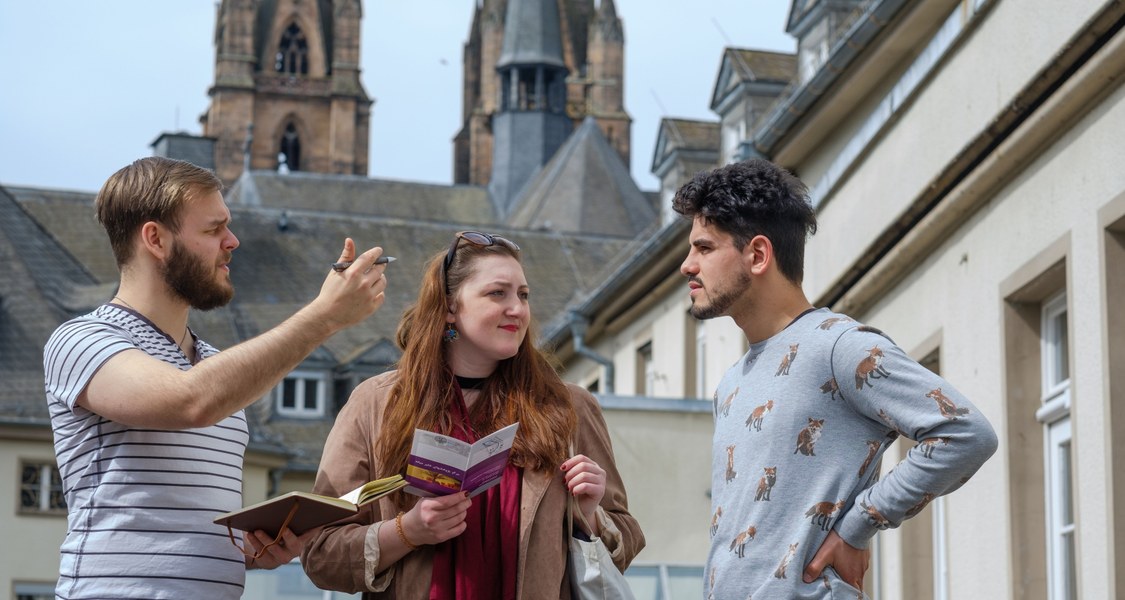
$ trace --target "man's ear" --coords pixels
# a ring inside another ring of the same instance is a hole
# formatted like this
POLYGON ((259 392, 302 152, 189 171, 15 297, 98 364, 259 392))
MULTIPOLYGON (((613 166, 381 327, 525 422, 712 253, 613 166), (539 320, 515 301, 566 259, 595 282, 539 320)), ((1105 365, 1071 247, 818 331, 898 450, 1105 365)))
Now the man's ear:
POLYGON ((172 239, 172 233, 164 226, 154 221, 148 221, 142 225, 140 235, 142 248, 151 255, 159 260, 165 259, 171 251, 172 239))
POLYGON ((759 276, 764 274, 773 262, 773 253, 772 242, 766 237, 762 235, 756 235, 746 245, 743 250, 743 256, 744 264, 750 274, 759 276))

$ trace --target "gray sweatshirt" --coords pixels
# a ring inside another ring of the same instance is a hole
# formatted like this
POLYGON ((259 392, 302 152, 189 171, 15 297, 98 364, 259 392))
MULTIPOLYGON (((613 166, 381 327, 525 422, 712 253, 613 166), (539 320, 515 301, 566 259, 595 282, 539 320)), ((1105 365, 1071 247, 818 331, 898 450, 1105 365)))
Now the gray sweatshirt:
POLYGON ((951 384, 907 356, 884 333, 826 309, 808 311, 775 336, 754 345, 726 372, 716 391, 714 409, 711 545, 705 575, 705 597, 721 600, 863 598, 861 593, 842 581, 830 567, 811 585, 802 582, 803 570, 833 528, 850 545, 863 549, 878 530, 894 527, 921 511, 932 499, 955 490, 968 480, 998 447, 992 425, 951 384), (877 479, 882 454, 899 435, 918 441, 906 458, 881 480, 877 479))

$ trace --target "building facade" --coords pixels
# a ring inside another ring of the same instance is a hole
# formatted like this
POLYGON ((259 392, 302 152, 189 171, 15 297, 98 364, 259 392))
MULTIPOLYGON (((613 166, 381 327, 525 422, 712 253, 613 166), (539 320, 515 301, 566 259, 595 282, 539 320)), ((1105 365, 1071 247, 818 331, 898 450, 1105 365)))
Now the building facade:
MULTIPOLYGON (((1116 139, 1124 125, 1125 7, 1098 0, 1058 3, 1034 0, 872 0, 841 8, 841 3, 792 2, 790 32, 826 38, 800 39, 798 79, 760 120, 743 122, 747 132, 728 161, 763 156, 793 171, 809 185, 820 228, 807 247, 804 289, 815 305, 831 307, 888 332, 901 347, 973 399, 999 432, 1001 449, 970 482, 899 528, 878 534, 866 591, 874 598, 1116 598, 1125 593, 1121 518, 1125 503, 1118 438, 1125 423, 1118 408, 1125 397, 1125 333, 1116 309, 1125 293, 1125 177, 1119 167, 1125 152, 1116 139)), ((611 367, 619 389, 652 385, 655 394, 679 398, 696 377, 699 392, 713 390, 719 373, 741 354, 740 333, 728 320, 689 323, 686 285, 677 268, 686 251, 686 225, 670 223, 649 244, 658 256, 666 249, 677 256, 625 264, 609 280, 634 280, 572 307, 589 320, 580 340, 563 327, 551 332, 566 354, 567 378, 580 382, 602 381, 611 367)), ((887 454, 882 469, 891 469, 912 442, 904 440, 887 454)))

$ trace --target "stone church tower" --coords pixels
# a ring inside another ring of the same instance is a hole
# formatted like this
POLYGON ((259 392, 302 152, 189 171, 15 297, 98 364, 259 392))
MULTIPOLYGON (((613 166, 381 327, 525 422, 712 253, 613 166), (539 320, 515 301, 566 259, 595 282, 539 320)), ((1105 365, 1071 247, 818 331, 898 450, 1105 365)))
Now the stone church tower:
POLYGON ((218 174, 228 185, 238 178, 247 162, 251 169, 367 175, 370 109, 372 104, 359 78, 361 0, 222 0, 218 10, 214 41, 216 48, 215 82, 209 91, 211 104, 201 119, 204 136, 214 139, 214 163, 218 174))
MULTIPOLYGON (((628 165, 630 156, 631 118, 624 110, 624 30, 613 0, 560 0, 480 0, 475 11, 463 57, 462 128, 454 139, 454 183, 489 185, 493 176, 498 113, 509 112, 509 121, 533 105, 519 103, 519 87, 516 83, 515 103, 502 108, 501 102, 511 98, 513 73, 525 73, 530 78, 525 87, 536 93, 536 71, 546 76, 563 71, 564 113, 572 130, 588 116, 592 117, 612 147, 628 165), (517 63, 504 51, 522 52, 521 57, 528 57, 527 49, 535 47, 553 49, 557 44, 562 65, 557 65, 554 57, 542 57, 532 64, 517 63), (554 28, 527 27, 525 23, 508 22, 511 15, 526 20, 531 15, 539 15, 542 24, 554 28), (502 81, 506 77, 508 95, 502 94, 502 81), (511 39, 517 31, 519 40, 511 39), (557 5, 552 12, 548 5, 557 5)), ((518 147, 499 149, 504 157, 517 156, 524 151, 518 147)), ((511 140, 518 145, 525 138, 515 137, 511 140)), ((548 153, 539 164, 551 159, 548 153)), ((506 190, 517 182, 502 185, 506 190)), ((545 118, 543 123, 552 123, 553 119, 545 118)), ((531 148, 529 154, 541 153, 531 148)))

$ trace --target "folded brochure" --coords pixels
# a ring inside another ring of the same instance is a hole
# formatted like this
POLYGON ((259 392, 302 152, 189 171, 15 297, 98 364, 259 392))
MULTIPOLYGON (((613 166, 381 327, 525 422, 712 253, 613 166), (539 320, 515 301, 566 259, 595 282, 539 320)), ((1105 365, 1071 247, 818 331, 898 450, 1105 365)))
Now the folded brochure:
POLYGON ((482 438, 471 444, 455 438, 419 429, 415 431, 411 452, 406 467, 405 479, 408 484, 404 491, 420 496, 429 497, 467 491, 474 496, 500 483, 519 424, 514 423, 482 438))
POLYGON ((245 531, 263 530, 272 537, 276 536, 296 504, 298 506, 287 528, 299 535, 311 529, 355 515, 361 507, 401 488, 408 483, 398 474, 392 476, 371 481, 338 498, 299 491, 290 492, 244 508, 224 514, 214 519, 214 523, 245 531))

